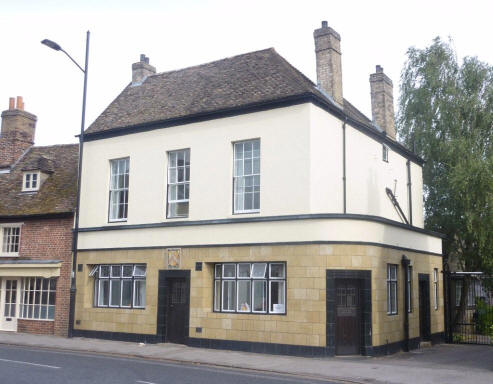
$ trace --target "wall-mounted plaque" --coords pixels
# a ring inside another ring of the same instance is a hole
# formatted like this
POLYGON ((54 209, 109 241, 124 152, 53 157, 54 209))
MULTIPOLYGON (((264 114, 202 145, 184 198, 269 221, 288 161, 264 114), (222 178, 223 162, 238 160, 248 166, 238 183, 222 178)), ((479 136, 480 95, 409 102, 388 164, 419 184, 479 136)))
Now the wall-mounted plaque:
POLYGON ((181 249, 177 248, 178 249, 168 249, 168 269, 178 269, 180 268, 181 256, 181 249))

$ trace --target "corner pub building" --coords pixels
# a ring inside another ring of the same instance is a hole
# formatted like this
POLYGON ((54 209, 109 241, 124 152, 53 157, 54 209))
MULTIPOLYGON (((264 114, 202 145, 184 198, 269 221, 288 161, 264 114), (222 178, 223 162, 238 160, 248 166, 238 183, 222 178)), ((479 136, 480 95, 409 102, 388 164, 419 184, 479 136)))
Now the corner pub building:
POLYGON ((421 340, 439 339, 444 330, 443 317, 441 235, 423 229, 422 160, 395 140, 392 83, 379 65, 370 76, 373 122, 342 97, 340 35, 325 23, 314 31, 318 86, 313 83, 271 48, 171 72, 157 73, 144 54, 132 67, 132 81, 87 130, 83 166, 74 335, 133 341, 182 343, 194 346, 309 356, 343 354, 377 355, 418 346, 421 340))

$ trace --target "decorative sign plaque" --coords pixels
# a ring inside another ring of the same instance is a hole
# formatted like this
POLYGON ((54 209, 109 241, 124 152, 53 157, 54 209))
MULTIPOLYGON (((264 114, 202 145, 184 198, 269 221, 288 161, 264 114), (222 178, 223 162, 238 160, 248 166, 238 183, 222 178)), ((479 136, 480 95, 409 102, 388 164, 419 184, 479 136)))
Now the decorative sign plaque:
POLYGON ((181 256, 181 249, 177 248, 178 249, 168 249, 168 269, 178 269, 180 268, 181 256))

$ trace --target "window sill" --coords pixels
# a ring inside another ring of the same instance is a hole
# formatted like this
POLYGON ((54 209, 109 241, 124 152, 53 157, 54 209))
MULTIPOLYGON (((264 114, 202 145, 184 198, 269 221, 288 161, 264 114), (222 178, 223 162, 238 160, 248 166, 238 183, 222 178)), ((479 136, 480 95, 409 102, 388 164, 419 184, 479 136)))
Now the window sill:
POLYGON ((213 313, 222 314, 244 315, 254 315, 267 316, 265 315, 272 316, 286 316, 287 314, 286 312, 282 313, 278 313, 258 312, 251 312, 231 311, 221 311, 213 310, 213 313))
POLYGON ((260 213, 260 210, 246 210, 244 211, 237 211, 233 212, 233 215, 250 214, 260 213))
POLYGON ((21 320, 34 321, 49 322, 53 322, 56 320, 52 319, 42 319, 26 318, 19 317, 16 319, 21 320))
POLYGON ((126 307, 108 306, 94 306, 91 308, 96 309, 102 309, 121 310, 127 310, 125 311, 132 310, 139 310, 139 311, 147 309, 144 307, 126 307))
POLYGON ((19 257, 19 253, 0 253, 0 257, 12 257, 17 258, 19 257))
POLYGON ((112 219, 108 220, 108 222, 109 224, 114 223, 118 223, 127 222, 127 219, 112 219))

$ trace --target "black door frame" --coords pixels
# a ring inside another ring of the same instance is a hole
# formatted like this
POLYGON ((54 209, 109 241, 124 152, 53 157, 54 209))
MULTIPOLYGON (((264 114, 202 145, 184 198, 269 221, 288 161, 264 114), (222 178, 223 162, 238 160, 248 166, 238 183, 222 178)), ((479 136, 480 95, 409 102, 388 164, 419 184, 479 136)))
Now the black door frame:
POLYGON ((336 279, 349 279, 360 280, 360 354, 365 355, 372 355, 372 312, 371 289, 371 270, 328 270, 326 272, 326 311, 327 315, 326 334, 327 355, 335 355, 336 343, 336 279))
POLYGON ((185 278, 188 288, 188 310, 185 318, 186 340, 186 344, 189 337, 190 298, 190 270, 159 270, 158 291, 157 327, 157 339, 161 342, 167 342, 166 337, 166 329, 167 323, 166 319, 167 311, 167 279, 176 278, 185 278))
POLYGON ((419 273, 418 276, 418 294, 419 292, 418 301, 419 314, 420 336, 421 340, 426 341, 431 341, 431 319, 430 296, 431 292, 430 287, 430 275, 419 273), (422 283, 426 284, 426 289, 427 293, 426 297, 422 297, 421 292, 421 285, 422 283), (423 325, 426 330, 427 330, 427 334, 421 334, 422 325, 421 323, 422 321, 426 322, 423 325), (422 300, 426 301, 423 304, 426 309, 426 313, 424 314, 421 313, 422 303, 422 300))

